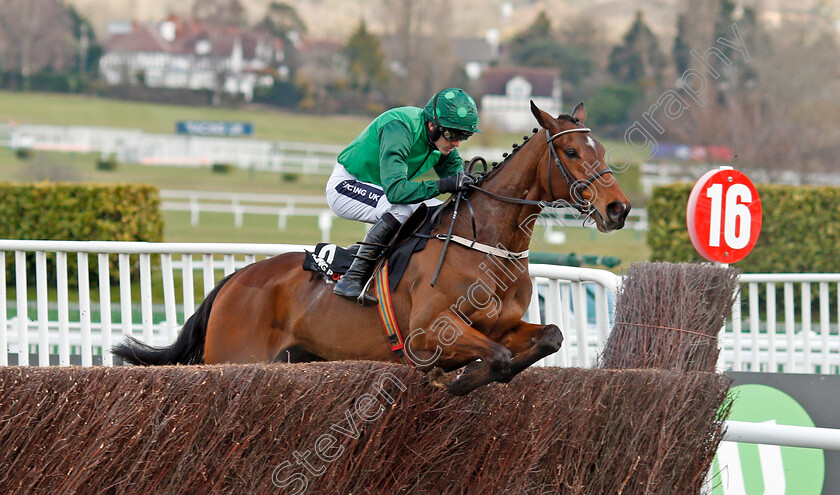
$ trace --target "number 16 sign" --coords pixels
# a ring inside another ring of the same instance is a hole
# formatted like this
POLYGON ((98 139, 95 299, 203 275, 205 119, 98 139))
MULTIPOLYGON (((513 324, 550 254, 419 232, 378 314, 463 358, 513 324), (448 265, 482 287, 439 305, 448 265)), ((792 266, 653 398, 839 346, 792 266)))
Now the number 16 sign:
POLYGON ((687 225, 691 241, 697 251, 707 260, 725 263, 734 263, 746 257, 754 246, 758 238, 762 220, 761 204, 757 190, 746 175, 729 167, 722 168, 708 172, 700 178, 693 188, 689 198, 687 212, 687 225))

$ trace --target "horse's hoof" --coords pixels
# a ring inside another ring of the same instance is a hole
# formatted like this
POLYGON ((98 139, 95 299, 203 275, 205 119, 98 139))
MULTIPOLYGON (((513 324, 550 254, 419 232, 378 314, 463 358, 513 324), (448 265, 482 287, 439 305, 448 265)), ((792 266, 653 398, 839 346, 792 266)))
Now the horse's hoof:
POLYGON ((443 369, 439 367, 435 367, 427 374, 430 384, 435 387, 441 389, 448 390, 455 378, 451 376, 446 374, 443 369))
POLYGON ((547 355, 557 352, 561 347, 564 340, 563 334, 556 325, 548 325, 543 330, 540 341, 538 344, 540 350, 547 355))

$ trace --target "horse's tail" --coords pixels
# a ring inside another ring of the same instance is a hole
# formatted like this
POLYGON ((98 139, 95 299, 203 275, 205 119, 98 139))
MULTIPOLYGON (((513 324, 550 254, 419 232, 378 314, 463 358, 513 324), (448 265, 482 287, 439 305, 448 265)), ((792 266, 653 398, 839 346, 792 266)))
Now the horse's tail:
POLYGON ((204 346, 207 326, 212 305, 222 286, 234 275, 232 274, 223 279, 209 294, 183 326, 175 342, 169 346, 163 347, 154 347, 141 342, 130 336, 126 337, 126 342, 119 344, 112 349, 113 354, 134 365, 140 365, 201 364, 204 360, 204 346))

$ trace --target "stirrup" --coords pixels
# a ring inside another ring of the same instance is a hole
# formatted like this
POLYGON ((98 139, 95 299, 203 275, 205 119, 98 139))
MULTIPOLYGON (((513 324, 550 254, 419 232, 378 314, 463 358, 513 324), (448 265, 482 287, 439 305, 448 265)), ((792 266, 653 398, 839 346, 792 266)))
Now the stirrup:
POLYGON ((367 293, 369 289, 371 284, 375 277, 375 273, 372 273, 362 288, 361 293, 357 297, 356 302, 363 306, 368 305, 375 305, 379 303, 379 300, 374 296, 367 293))

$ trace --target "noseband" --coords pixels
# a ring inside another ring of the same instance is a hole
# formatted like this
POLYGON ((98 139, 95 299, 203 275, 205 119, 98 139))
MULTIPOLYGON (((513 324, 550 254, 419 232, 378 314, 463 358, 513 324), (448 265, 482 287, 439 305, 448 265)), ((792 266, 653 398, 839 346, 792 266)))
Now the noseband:
MULTIPOLYGON (((582 213, 587 214, 591 212, 592 205, 591 201, 583 199, 582 192, 587 188, 595 181, 607 173, 612 173, 611 168, 607 167, 593 174, 584 180, 575 180, 570 172, 561 159, 552 142, 557 138, 565 134, 577 132, 591 132, 591 129, 583 127, 563 130, 551 136, 546 128, 546 137, 550 154, 554 159, 554 163, 569 186, 572 194, 572 202, 570 205, 582 213)), ((549 193, 552 198, 554 197, 552 186, 551 175, 552 167, 548 166, 548 179, 549 193)))

